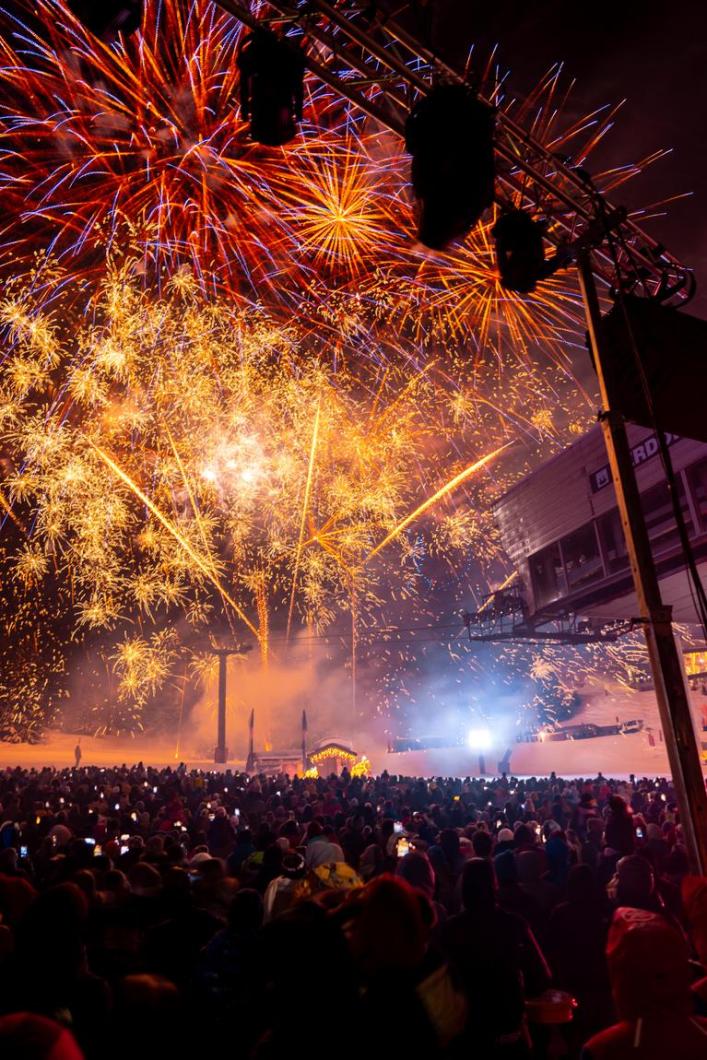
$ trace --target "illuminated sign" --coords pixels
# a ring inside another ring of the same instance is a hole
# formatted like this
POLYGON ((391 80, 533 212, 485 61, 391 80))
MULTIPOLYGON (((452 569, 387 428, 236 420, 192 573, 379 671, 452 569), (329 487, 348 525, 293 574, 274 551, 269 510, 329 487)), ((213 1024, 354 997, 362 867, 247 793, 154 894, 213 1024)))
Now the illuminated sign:
POLYGON ((707 651, 692 651, 683 653, 685 669, 688 676, 697 675, 702 675, 707 673, 707 651))
MULTIPOLYGON (((659 450, 659 444, 657 434, 652 434, 630 449, 633 467, 638 467, 658 454, 659 450)), ((612 483, 610 465, 606 464, 589 476, 593 494, 608 486, 612 483)), ((668 448, 680 440, 680 435, 666 433, 665 438, 668 448)))

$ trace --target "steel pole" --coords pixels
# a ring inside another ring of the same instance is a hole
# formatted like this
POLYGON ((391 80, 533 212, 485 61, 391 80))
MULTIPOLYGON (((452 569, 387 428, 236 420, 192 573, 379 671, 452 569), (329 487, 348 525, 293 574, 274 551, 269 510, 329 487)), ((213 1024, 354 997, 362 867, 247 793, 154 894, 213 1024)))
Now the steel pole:
POLYGON ((578 269, 592 352, 599 382, 602 410, 600 417, 625 541, 641 616, 643 620, 659 711, 691 869, 700 874, 707 872, 707 794, 692 720, 683 667, 672 630, 671 608, 663 603, 632 461, 624 418, 614 405, 604 372, 604 356, 600 308, 593 271, 590 249, 583 249, 578 256, 578 269))
POLYGON ((214 763, 223 764, 227 762, 228 754, 226 746, 226 699, 227 665, 228 654, 222 650, 218 655, 219 661, 218 694, 217 742, 214 754, 214 763))

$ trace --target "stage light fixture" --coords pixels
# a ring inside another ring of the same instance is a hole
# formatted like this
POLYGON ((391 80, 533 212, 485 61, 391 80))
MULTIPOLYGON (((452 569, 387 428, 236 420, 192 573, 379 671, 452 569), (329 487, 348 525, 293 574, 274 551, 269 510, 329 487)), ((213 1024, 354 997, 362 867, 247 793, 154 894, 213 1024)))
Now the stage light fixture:
POLYGON ((492 736, 491 731, 487 728, 472 728, 467 735, 467 744, 473 751, 481 752, 489 750, 492 746, 492 736))
POLYGON ((129 35, 141 26, 143 11, 143 0, 103 0, 97 3, 90 0, 67 0, 68 5, 73 14, 95 35, 104 40, 111 40, 119 33, 129 35))
POLYGON ((517 293, 529 293, 534 290, 539 280, 547 274, 543 238, 545 227, 541 222, 534 220, 522 210, 510 210, 501 216, 492 230, 496 245, 497 262, 502 286, 517 293))
POLYGON ((481 102, 467 86, 454 84, 437 86, 416 103, 407 119, 405 133, 406 150, 412 155, 411 180, 419 206, 418 237, 423 244, 433 249, 441 249, 454 239, 463 235, 477 223, 483 211, 493 204, 495 167, 493 146, 494 112, 489 106, 481 102))
POLYGON ((296 123, 302 120, 303 92, 305 66, 303 52, 298 42, 267 28, 258 27, 247 36, 240 47, 237 60, 240 74, 241 117, 249 122, 252 140, 267 146, 282 146, 296 135, 296 123))
POLYGON ((531 293, 540 281, 549 277, 572 260, 572 250, 563 244, 550 259, 546 259, 543 240, 547 226, 545 222, 533 219, 530 215, 518 208, 503 212, 491 231, 496 243, 496 253, 501 285, 506 289, 519 293, 531 293))

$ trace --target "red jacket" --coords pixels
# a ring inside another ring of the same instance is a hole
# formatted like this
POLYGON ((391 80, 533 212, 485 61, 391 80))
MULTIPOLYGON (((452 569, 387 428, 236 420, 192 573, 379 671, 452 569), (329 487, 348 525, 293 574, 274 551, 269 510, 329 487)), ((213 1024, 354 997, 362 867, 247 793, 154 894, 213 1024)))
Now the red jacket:
POLYGON ((663 1013, 654 1017, 618 1023, 590 1039, 582 1052, 582 1060, 671 1060, 704 1060, 707 1055, 707 1020, 699 1017, 687 1017, 681 1014, 663 1013))
POLYGON ((616 1007, 621 1021, 590 1039, 582 1054, 583 1060, 705 1060, 707 1056, 707 1020, 693 1015, 694 1005, 690 990, 689 954, 684 937, 662 917, 644 910, 622 907, 616 911, 610 930, 606 950, 609 974, 616 1007))

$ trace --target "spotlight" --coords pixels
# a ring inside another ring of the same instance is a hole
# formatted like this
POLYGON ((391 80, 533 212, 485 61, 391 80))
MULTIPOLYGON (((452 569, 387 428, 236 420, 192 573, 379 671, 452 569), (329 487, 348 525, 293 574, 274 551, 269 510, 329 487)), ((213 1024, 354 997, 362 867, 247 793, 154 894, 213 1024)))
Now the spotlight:
POLYGON ((570 256, 566 250, 560 250, 546 262, 543 241, 546 226, 544 222, 534 220, 525 212, 515 209, 502 214, 492 230, 496 245, 497 262, 502 286, 517 293, 531 293, 539 281, 550 276, 563 265, 568 263, 570 256))
POLYGON ((492 745, 492 736, 491 731, 487 728, 472 728, 467 735, 467 744, 472 750, 479 751, 485 751, 490 749, 492 745))
POLYGON ((68 5, 73 14, 94 34, 101 39, 108 40, 113 38, 119 33, 129 35, 141 26, 143 11, 143 0, 104 0, 98 3, 93 0, 67 0, 68 5))
POLYGON ((412 155, 411 178, 414 192, 419 202, 418 239, 431 249, 441 249, 453 239, 467 232, 493 202, 495 169, 493 147, 494 114, 465 85, 440 85, 418 101, 407 119, 405 133, 407 151, 412 155))
POLYGON ((240 73, 241 99, 241 116, 249 122, 252 140, 267 146, 281 146, 296 135, 296 122, 302 119, 304 71, 304 56, 298 43, 285 36, 278 36, 273 30, 259 27, 247 36, 240 47, 237 60, 240 73))

